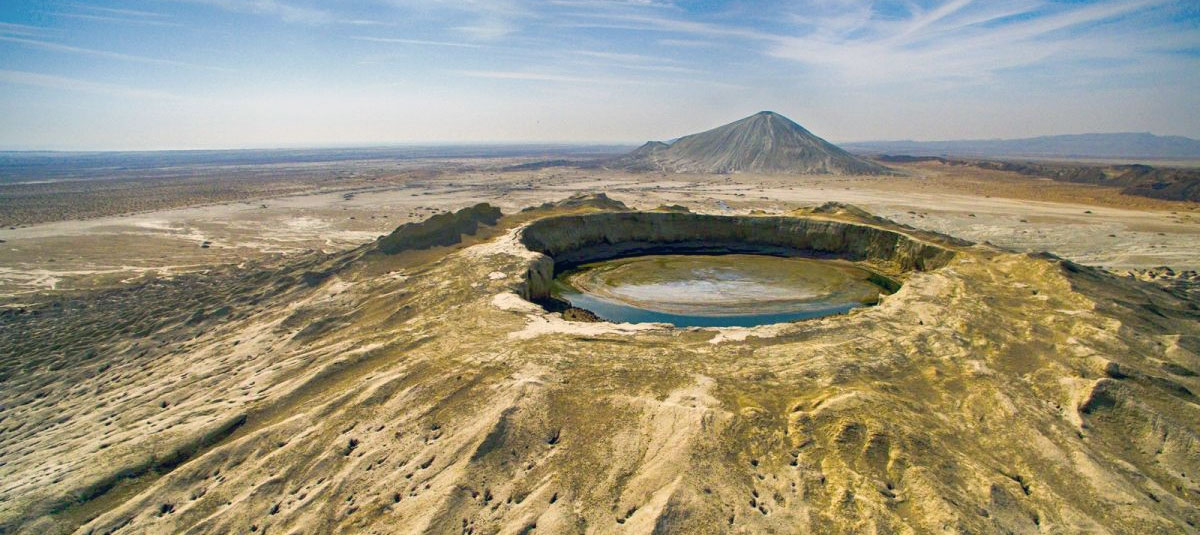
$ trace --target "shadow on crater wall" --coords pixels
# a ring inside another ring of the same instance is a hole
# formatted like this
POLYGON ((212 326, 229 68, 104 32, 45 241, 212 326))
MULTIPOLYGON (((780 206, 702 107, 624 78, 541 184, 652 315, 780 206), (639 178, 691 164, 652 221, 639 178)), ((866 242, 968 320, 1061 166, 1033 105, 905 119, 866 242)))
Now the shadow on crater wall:
MULTIPOLYGON (((521 239, 524 246, 543 255, 531 263, 523 297, 532 300, 547 299, 555 272, 585 263, 617 258, 656 254, 757 254, 841 259, 864 262, 893 277, 912 271, 929 271, 946 265, 956 254, 951 250, 892 231, 867 225, 820 219, 780 216, 728 216, 662 212, 603 212, 590 214, 551 217, 535 221, 523 230, 521 239)), ((894 290, 900 284, 883 275, 876 283, 894 290)))

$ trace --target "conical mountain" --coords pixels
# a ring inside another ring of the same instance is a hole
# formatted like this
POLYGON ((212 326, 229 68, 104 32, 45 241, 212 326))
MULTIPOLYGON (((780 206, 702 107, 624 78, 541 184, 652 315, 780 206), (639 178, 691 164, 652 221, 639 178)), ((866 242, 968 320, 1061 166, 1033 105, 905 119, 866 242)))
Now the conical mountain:
POLYGON ((660 142, 649 142, 617 161, 618 166, 636 170, 662 170, 679 172, 724 173, 741 171, 813 174, 859 174, 876 175, 893 173, 887 167, 859 158, 820 138, 786 117, 770 111, 764 111, 729 124, 704 132, 683 137, 668 145, 660 142))

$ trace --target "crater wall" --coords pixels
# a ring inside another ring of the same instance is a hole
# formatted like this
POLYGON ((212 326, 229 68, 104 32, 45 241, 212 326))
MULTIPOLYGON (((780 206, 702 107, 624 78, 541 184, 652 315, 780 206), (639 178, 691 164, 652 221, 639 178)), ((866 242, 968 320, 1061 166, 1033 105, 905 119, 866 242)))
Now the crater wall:
POLYGON ((729 216, 660 212, 603 212, 598 213, 545 218, 531 223, 522 231, 521 240, 526 247, 547 257, 539 259, 529 268, 527 298, 546 298, 555 271, 585 263, 608 259, 651 254, 728 254, 733 253, 836 258, 867 262, 893 275, 911 271, 926 271, 942 267, 955 256, 954 251, 895 232, 871 226, 829 220, 781 216, 729 216))

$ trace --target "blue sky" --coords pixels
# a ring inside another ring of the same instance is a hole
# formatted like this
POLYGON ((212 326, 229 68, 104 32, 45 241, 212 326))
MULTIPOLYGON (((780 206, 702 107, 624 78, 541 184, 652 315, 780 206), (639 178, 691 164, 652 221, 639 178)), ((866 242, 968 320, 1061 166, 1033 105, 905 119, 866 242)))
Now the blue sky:
POLYGON ((712 0, 210 0, 22 1, 0 3, 0 149, 138 149, 314 146, 418 142, 631 142, 670 138, 715 126, 767 108, 781 112, 830 140, 993 138, 1088 132, 1142 131, 1200 137, 1200 1, 905 0, 718 1, 712 0))

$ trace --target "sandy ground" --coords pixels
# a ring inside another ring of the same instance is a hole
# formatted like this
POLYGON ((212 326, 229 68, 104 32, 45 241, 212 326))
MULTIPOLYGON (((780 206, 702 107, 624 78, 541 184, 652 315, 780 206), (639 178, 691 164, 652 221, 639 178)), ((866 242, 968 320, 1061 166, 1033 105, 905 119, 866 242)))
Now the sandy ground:
POLYGON ((0 298, 9 303, 19 303, 33 292, 101 287, 149 276, 162 276, 273 255, 315 250, 334 251, 366 243, 406 222, 478 202, 495 203, 507 213, 579 192, 604 191, 635 208, 651 208, 663 204, 682 204, 695 211, 712 213, 779 212, 829 201, 852 203, 901 223, 1025 251, 1048 251, 1081 263, 1119 269, 1167 266, 1177 270, 1200 268, 1200 206, 1125 196, 1104 188, 1056 183, 993 172, 920 164, 904 167, 912 176, 891 178, 786 176, 634 174, 602 170, 551 169, 503 173, 486 169, 446 172, 439 177, 365 192, 316 193, 75 221, 62 221, 0 231, 0 298))

